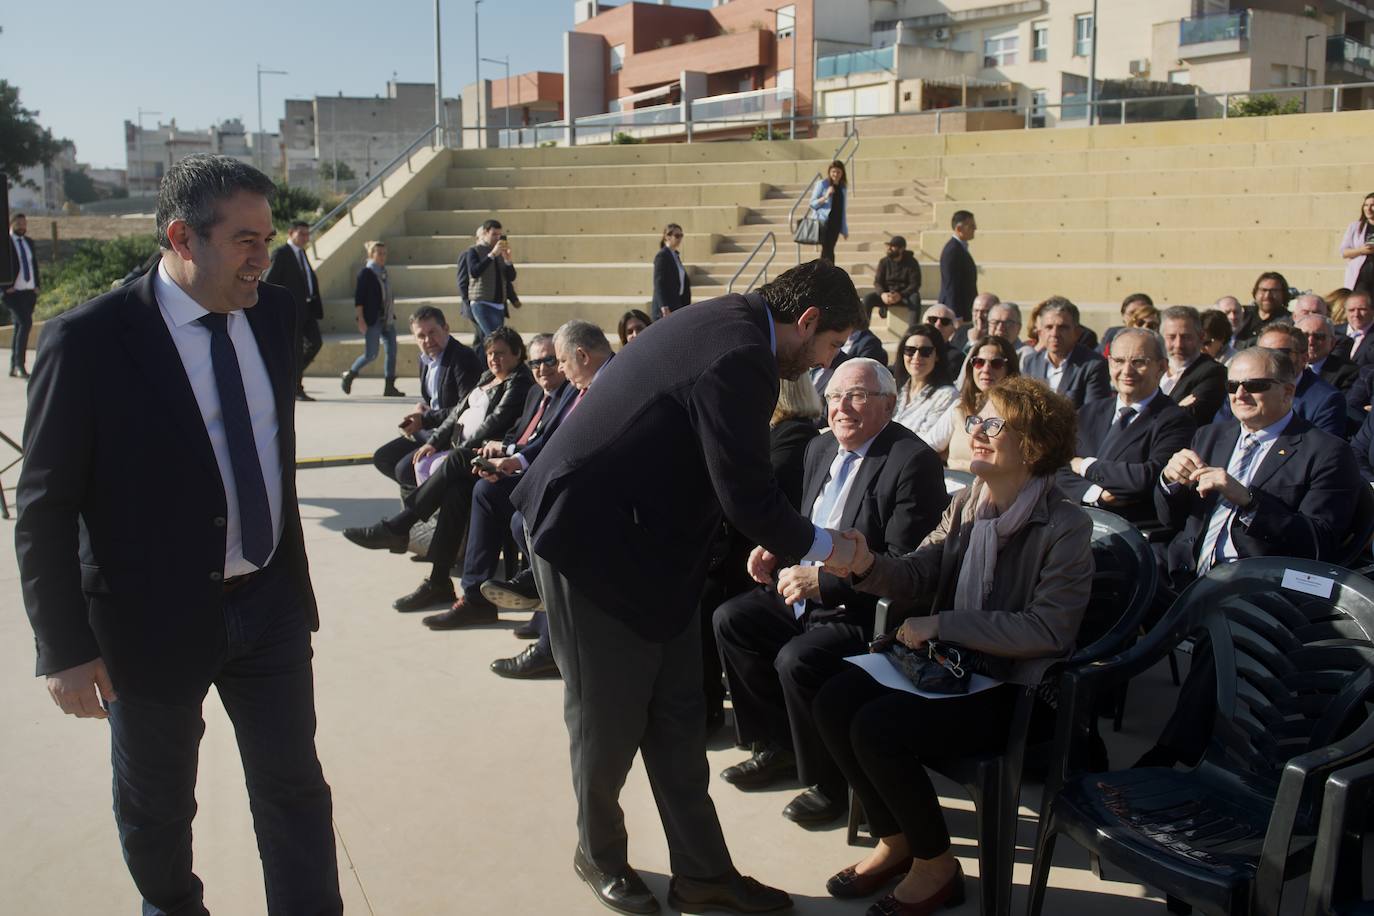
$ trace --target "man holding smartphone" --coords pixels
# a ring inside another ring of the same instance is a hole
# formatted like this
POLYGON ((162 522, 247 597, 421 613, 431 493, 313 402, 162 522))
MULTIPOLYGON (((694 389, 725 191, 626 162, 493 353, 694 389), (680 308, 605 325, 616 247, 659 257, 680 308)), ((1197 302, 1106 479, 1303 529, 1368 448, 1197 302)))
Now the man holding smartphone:
POLYGON ((478 232, 478 243, 464 252, 464 265, 467 282, 466 298, 469 302, 473 317, 484 337, 504 324, 506 310, 505 303, 512 294, 511 286, 517 275, 512 258, 511 250, 500 222, 494 219, 485 220, 478 232))

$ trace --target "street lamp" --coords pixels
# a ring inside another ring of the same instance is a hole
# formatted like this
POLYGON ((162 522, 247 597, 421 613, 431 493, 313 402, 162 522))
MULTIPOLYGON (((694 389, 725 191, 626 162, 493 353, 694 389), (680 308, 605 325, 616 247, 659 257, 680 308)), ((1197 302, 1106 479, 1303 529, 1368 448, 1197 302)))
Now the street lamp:
MULTIPOLYGON (((794 3, 790 10, 792 47, 791 64, 792 79, 791 116, 789 130, 789 139, 795 139, 796 123, 797 75, 797 24, 796 7, 794 3)), ((773 13, 776 17, 783 15, 783 10, 778 8, 765 8, 765 11, 773 13)), ((775 37, 781 24, 775 21, 775 37)))
POLYGON ((445 124, 444 109, 442 95, 441 40, 440 19, 440 0, 434 0, 435 42, 435 124, 439 126, 436 147, 442 147, 445 141, 444 132, 445 124))
POLYGON ((263 74, 272 75, 288 75, 286 71, 266 69, 257 64, 257 99, 258 133, 254 147, 254 165, 261 170, 262 166, 260 154, 260 147, 263 141, 263 124, 261 78, 263 74))
POLYGON ((508 54, 502 59, 497 59, 481 58, 482 61, 497 64, 502 64, 505 69, 505 128, 507 135, 507 140, 509 143, 510 117, 510 73, 509 56, 508 54))
MULTIPOLYGON (((1306 90, 1311 84, 1308 67, 1310 46, 1310 41, 1315 38, 1320 38, 1322 34, 1305 35, 1304 42, 1303 86, 1306 90)), ((1305 114, 1308 110, 1308 101, 1309 93, 1304 92, 1303 97, 1303 110, 1305 114)))
POLYGON ((138 127, 136 138, 136 150, 138 165, 139 181, 142 183, 144 179, 144 166, 142 140, 142 118, 146 115, 160 115, 163 113, 159 111, 146 110, 141 108, 137 108, 138 127))

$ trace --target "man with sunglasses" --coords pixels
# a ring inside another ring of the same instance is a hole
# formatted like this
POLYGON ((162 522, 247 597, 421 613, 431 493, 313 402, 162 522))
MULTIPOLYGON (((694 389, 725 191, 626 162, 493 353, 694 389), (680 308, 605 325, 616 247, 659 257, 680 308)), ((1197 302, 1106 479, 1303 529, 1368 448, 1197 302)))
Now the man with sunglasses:
POLYGON ((1336 336, 1334 327, 1328 318, 1319 313, 1311 313, 1295 319, 1294 325, 1307 335, 1308 347, 1308 369, 1340 391, 1347 391, 1359 376, 1359 368, 1347 358, 1333 352, 1336 344, 1336 336))
MULTIPOLYGON (((1271 326, 1262 331, 1257 340, 1257 346, 1283 353, 1293 360, 1296 376, 1293 412, 1314 426, 1336 436, 1344 438, 1347 430, 1347 412, 1344 395, 1308 368, 1308 341, 1305 333, 1294 326, 1280 323, 1271 326)), ((1232 417, 1230 401, 1221 404, 1215 419, 1225 421, 1232 417)))

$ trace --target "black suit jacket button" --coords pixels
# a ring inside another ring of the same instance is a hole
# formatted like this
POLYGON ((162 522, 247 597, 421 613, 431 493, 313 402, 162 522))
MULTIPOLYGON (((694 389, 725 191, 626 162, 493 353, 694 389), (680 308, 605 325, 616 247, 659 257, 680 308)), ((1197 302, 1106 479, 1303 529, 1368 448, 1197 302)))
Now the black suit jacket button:
POLYGON ((223 578, 223 574, 218 570, 209 572, 209 577, 212 582, 220 582, 223 578))
POLYGON ((213 521, 213 526, 217 528, 223 528, 227 525, 227 521, 225 517, 216 517, 213 521))

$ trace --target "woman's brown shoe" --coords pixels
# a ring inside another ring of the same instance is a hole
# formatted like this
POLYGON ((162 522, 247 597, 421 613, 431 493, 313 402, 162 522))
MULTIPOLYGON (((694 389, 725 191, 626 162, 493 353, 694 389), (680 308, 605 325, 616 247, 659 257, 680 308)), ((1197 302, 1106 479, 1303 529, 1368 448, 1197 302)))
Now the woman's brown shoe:
POLYGON ((899 900, 890 893, 871 905, 867 911, 866 916, 929 916, 942 907, 950 908, 962 905, 965 899, 964 877, 961 866, 956 863, 956 871, 949 881, 933 894, 921 901, 909 903, 899 900))
POLYGON ((858 874, 855 866, 849 866, 833 876, 826 882, 826 888, 830 895, 839 899, 856 899, 870 896, 888 883, 905 875, 910 869, 913 859, 908 857, 881 871, 865 874, 858 874))

